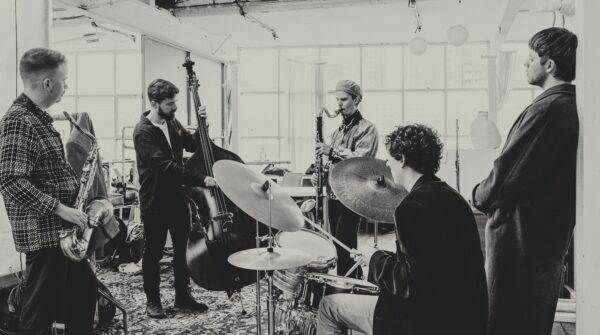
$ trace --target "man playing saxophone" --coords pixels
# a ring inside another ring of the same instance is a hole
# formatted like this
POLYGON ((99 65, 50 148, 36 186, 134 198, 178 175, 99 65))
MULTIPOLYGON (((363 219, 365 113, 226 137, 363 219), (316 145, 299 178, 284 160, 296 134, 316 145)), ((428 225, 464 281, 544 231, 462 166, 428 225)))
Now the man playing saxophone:
POLYGON ((60 135, 52 125, 53 120, 46 110, 60 100, 67 87, 67 59, 57 51, 43 48, 35 48, 25 52, 20 61, 19 70, 24 86, 24 92, 16 99, 0 121, 0 192, 3 197, 11 226, 16 250, 26 254, 26 282, 20 316, 19 334, 51 334, 51 324, 61 316, 65 324, 66 334, 93 335, 93 324, 97 287, 96 279, 87 261, 74 262, 65 257, 59 246, 59 231, 76 225, 83 229, 88 223, 88 217, 84 212, 73 208, 79 186, 79 180, 66 160, 60 135))
MULTIPOLYGON (((375 157, 378 146, 378 135, 376 127, 362 116, 358 108, 362 98, 362 91, 358 84, 350 80, 340 80, 336 86, 336 98, 339 110, 343 118, 342 123, 332 134, 330 144, 316 143, 317 154, 328 155, 330 163, 334 164, 351 157, 375 157)), ((335 199, 330 199, 328 205, 330 226, 332 234, 350 248, 357 248, 357 233, 360 216, 349 209, 335 199)), ((337 271, 338 275, 344 275, 353 266, 353 261, 346 250, 336 245, 338 258, 337 271)), ((352 273, 351 277, 362 277, 362 272, 360 268, 352 273)), ((313 183, 317 180, 313 176, 313 183)))

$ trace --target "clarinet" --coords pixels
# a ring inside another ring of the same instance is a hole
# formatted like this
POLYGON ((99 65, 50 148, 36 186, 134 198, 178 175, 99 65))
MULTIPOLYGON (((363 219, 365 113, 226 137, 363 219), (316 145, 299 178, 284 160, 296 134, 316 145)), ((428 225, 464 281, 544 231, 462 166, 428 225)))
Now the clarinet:
MULTIPOLYGON (((324 179, 323 155, 316 152, 315 159, 314 171, 317 177, 317 182, 315 186, 316 190, 315 217, 315 222, 321 226, 323 226, 323 217, 325 213, 322 213, 325 200, 323 196, 324 179)), ((323 143, 323 111, 321 111, 317 114, 316 121, 316 143, 323 143)))
MULTIPOLYGON (((330 232, 330 227, 328 217, 328 199, 333 195, 330 191, 329 186, 327 182, 327 178, 329 167, 323 164, 323 155, 316 152, 315 161, 315 173, 317 177, 317 182, 315 186, 316 190, 315 215, 315 222, 322 226, 326 231, 330 232), (325 187, 325 192, 322 191, 325 187)), ((332 113, 327 110, 324 106, 317 114, 316 121, 316 143, 324 143, 323 136, 323 112, 330 118, 334 118, 342 112, 339 108, 332 113)))

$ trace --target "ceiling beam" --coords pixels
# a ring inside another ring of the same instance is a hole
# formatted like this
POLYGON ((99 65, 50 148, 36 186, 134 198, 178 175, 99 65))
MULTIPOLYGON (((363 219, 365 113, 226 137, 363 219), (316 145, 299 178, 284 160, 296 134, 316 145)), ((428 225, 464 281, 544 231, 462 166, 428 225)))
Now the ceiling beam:
POLYGON ((112 1, 100 0, 54 0, 57 4, 77 14, 88 16, 99 23, 108 23, 133 32, 150 36, 158 40, 163 41, 217 62, 227 62, 223 57, 216 56, 212 47, 219 44, 220 40, 206 31, 185 23, 174 17, 167 11, 161 10, 137 0, 116 0, 112 1))
POLYGON ((497 55, 509 32, 518 14, 526 0, 507 0, 504 11, 501 18, 494 35, 491 40, 490 47, 488 51, 488 56, 497 56, 497 55))
MULTIPOLYGON (((368 5, 379 5, 404 3, 404 1, 398 0, 266 0, 264 1, 238 1, 244 7, 244 12, 249 14, 314 9, 368 5)), ((193 17, 208 16, 231 15, 239 14, 240 10, 236 2, 232 0, 225 2, 218 2, 207 4, 207 1, 197 0, 182 1, 178 6, 173 9, 175 17, 193 17)), ((418 0, 421 1, 433 1, 431 0, 418 0)))

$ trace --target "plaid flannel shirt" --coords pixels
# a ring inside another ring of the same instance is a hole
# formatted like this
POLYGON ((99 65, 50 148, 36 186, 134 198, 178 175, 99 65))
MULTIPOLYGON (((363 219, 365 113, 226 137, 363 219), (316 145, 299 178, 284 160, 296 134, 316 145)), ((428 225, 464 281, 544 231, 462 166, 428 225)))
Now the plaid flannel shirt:
POLYGON ((0 122, 0 192, 3 196, 14 239, 16 250, 25 253, 59 246, 59 231, 66 223, 53 213, 59 202, 68 206, 74 205, 79 186, 79 182, 74 172, 66 160, 63 145, 59 134, 52 125, 53 120, 48 113, 36 106, 26 95, 22 94, 13 103, 0 122))

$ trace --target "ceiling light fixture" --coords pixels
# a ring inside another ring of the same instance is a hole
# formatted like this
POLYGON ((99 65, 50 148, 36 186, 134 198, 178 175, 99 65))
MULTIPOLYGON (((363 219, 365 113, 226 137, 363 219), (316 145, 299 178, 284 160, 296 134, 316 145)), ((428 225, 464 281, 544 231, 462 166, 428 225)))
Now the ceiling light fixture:
MULTIPOLYGON (((410 40, 408 44, 409 50, 413 55, 418 56, 424 54, 427 48, 427 43, 425 39, 421 37, 415 37, 410 40)), ((410 7, 413 8, 417 26, 414 33, 416 34, 422 31, 422 26, 420 14, 418 8, 416 4, 416 0, 409 0, 409 7, 410 7), (411 6, 412 3, 412 7, 411 6)))
POLYGON ((461 46, 467 41, 469 33, 466 27, 462 25, 455 25, 447 29, 447 38, 450 44, 454 46, 461 46))

